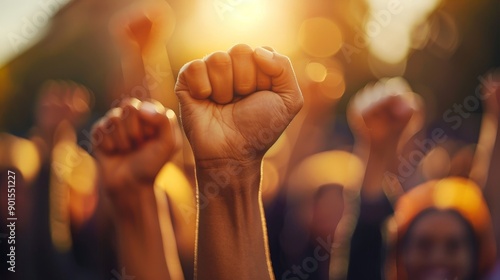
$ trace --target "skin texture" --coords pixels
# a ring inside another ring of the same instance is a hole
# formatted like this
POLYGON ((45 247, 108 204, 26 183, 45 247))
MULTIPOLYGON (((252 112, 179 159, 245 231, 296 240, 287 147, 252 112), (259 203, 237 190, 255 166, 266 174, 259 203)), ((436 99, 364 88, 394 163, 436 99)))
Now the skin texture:
POLYGON ((262 158, 302 107, 303 99, 290 62, 288 58, 269 49, 259 48, 253 49, 245 45, 238 45, 226 52, 216 52, 200 60, 193 61, 185 65, 180 71, 175 90, 180 102, 182 125, 193 150, 196 163, 196 170, 198 194, 198 229, 195 271, 195 279, 251 279, 273 279, 268 256, 260 191, 262 158))
POLYGON ((409 280, 455 279, 459 280, 466 279, 472 279, 475 272, 475 268, 474 264, 477 259, 472 241, 474 237, 471 228, 467 226, 466 222, 455 213, 450 211, 441 211, 435 210, 425 214, 414 222, 409 232, 403 254, 409 280))
POLYGON ((154 190, 154 181, 158 172, 179 148, 180 138, 180 132, 173 111, 167 110, 157 102, 141 102, 135 99, 130 99, 123 102, 121 106, 110 110, 93 128, 94 151, 101 174, 101 185, 110 202, 115 215, 116 230, 118 242, 118 249, 122 264, 130 274, 140 279, 170 279, 163 249, 163 244, 158 217, 158 210, 154 190))

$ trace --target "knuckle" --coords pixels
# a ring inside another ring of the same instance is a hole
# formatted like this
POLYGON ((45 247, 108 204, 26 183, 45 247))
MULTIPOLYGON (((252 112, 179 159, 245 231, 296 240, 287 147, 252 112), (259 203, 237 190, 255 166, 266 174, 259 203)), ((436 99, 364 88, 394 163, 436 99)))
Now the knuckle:
POLYGON ((253 50, 249 45, 245 44, 238 44, 234 46, 229 50, 230 55, 252 55, 253 51, 253 50))
POLYGON ((197 59, 198 60, 194 60, 183 66, 183 67, 181 70, 181 72, 183 72, 188 75, 193 75, 202 71, 206 68, 205 62, 203 60, 197 59))
POLYGON ((206 60, 207 66, 212 67, 221 67, 225 68, 226 67, 230 67, 232 64, 231 59, 228 53, 224 52, 215 52, 208 56, 205 60, 206 60))

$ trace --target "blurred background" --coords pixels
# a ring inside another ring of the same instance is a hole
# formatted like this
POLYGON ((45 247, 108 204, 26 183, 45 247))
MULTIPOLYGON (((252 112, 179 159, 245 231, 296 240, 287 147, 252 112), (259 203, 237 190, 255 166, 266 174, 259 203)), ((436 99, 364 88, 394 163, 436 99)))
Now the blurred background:
MULTIPOLYGON (((338 108, 330 114, 343 115, 348 98, 367 83, 386 76, 403 76, 425 100, 428 122, 442 123, 444 112, 474 92, 479 82, 478 77, 498 64, 499 31, 498 25, 499 2, 494 0, 460 1, 433 0, 413 1, 356 0, 350 1, 213 0, 207 1, 169 1, 175 13, 177 27, 167 46, 174 75, 187 62, 217 50, 226 50, 236 43, 245 43, 252 46, 267 45, 291 57, 297 66, 296 73, 316 83, 336 84, 338 89, 325 97, 338 100, 338 108)), ((24 134, 33 122, 33 109, 36 93, 46 79, 69 79, 86 85, 95 95, 95 111, 102 113, 107 104, 105 98, 113 70, 119 69, 119 60, 110 38, 107 26, 111 15, 130 1, 64 0, 25 0, 19 1, 3 0, 2 5, 0 62, 2 66, 0 73, 1 129, 19 135, 24 134)), ((451 132, 466 141, 474 141, 477 136, 477 120, 470 118, 465 121, 470 124, 451 132)))

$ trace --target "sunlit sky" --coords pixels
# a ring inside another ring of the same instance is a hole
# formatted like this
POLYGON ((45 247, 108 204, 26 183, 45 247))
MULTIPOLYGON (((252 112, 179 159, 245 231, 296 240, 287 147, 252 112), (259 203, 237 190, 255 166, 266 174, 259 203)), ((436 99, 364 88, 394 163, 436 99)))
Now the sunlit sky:
POLYGON ((4 65, 11 59, 33 44, 39 38, 47 24, 48 18, 54 14, 58 8, 71 0, 0 0, 0 66, 4 65))

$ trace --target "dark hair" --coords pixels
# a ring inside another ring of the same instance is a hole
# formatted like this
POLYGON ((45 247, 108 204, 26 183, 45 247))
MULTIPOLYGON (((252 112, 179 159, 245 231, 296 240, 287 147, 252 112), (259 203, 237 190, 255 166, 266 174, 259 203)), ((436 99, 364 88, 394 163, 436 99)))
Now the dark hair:
POLYGON ((479 241, 477 236, 472 226, 457 210, 451 209, 439 209, 432 207, 424 210, 419 213, 411 222, 407 230, 405 235, 403 236, 401 249, 406 250, 409 244, 409 240, 416 225, 427 216, 438 213, 444 213, 449 214, 457 218, 466 230, 467 238, 468 243, 471 245, 472 253, 472 264, 473 270, 471 275, 467 279, 471 280, 478 279, 479 275, 479 241))

